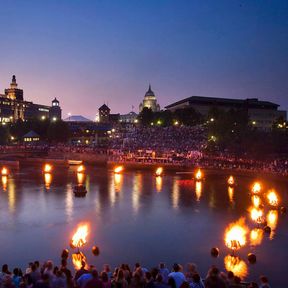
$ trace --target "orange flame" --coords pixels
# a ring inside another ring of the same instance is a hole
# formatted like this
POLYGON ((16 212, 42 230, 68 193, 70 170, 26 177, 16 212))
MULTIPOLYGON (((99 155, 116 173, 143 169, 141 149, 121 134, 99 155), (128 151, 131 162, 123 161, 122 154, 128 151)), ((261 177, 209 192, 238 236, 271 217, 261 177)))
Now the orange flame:
POLYGON ((260 204, 261 204, 261 200, 259 196, 257 195, 253 195, 252 198, 252 202, 255 208, 259 208, 260 204))
POLYGON ((77 230, 74 234, 71 240, 71 244, 75 247, 79 248, 85 245, 87 241, 88 231, 88 225, 86 224, 82 225, 80 225, 77 230))
POLYGON ((119 173, 123 172, 124 168, 123 166, 116 166, 118 167, 114 168, 114 173, 119 173))
POLYGON ((3 167, 1 171, 2 176, 8 176, 9 172, 7 168, 5 167, 3 167))
POLYGON ((51 173, 52 171, 52 165, 49 164, 45 164, 44 167, 44 169, 43 169, 45 173, 51 173))
POLYGON ((253 207, 251 207, 250 210, 250 216, 252 220, 258 223, 262 223, 263 219, 263 211, 260 209, 253 207))
POLYGON ((77 253, 72 254, 72 260, 75 270, 79 270, 82 266, 82 262, 85 262, 86 264, 86 259, 85 255, 81 252, 77 253))
POLYGON ((278 204, 278 197, 275 191, 273 190, 269 190, 271 191, 268 191, 267 197, 269 204, 273 206, 277 206, 278 204))
POLYGON ((80 165, 77 169, 77 173, 83 173, 85 171, 85 167, 82 165, 80 165))
POLYGON ((201 170, 199 169, 198 169, 195 175, 195 177, 197 181, 201 181, 203 177, 203 174, 201 170))
POLYGON ((156 170, 155 174, 158 178, 158 176, 162 176, 163 172, 163 168, 162 167, 158 167, 156 170))
POLYGON ((260 245, 262 241, 263 237, 263 230, 258 228, 253 228, 255 229, 251 230, 250 235, 250 244, 253 246, 260 245))
POLYGON ((261 192, 262 188, 261 184, 259 182, 255 182, 252 187, 252 193, 257 194, 261 192))
POLYGON ((238 257, 227 255, 224 259, 225 270, 235 273, 233 274, 243 279, 248 275, 248 268, 246 263, 238 257))
POLYGON ((235 180, 233 176, 231 175, 228 179, 227 181, 228 185, 232 185, 231 186, 235 184, 235 180))
POLYGON ((242 216, 237 222, 233 223, 232 223, 226 228, 225 233, 225 243, 228 248, 233 250, 237 250, 244 246, 246 243, 246 235, 249 231, 245 223, 245 220, 242 216))

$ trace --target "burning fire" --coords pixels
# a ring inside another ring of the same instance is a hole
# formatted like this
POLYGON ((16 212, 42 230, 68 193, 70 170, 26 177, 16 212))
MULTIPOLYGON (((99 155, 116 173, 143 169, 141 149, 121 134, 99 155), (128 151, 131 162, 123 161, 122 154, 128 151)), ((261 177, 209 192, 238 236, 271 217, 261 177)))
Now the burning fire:
POLYGON ((261 192, 262 188, 261 184, 259 182, 255 182, 252 187, 252 193, 257 194, 261 192))
POLYGON ((118 166, 114 169, 114 173, 119 173, 123 172, 124 168, 123 166, 118 166))
POLYGON ((1 171, 2 176, 8 176, 9 172, 7 168, 5 167, 3 167, 1 171))
POLYGON ((43 169, 45 173, 51 173, 52 171, 52 165, 49 164, 45 164, 44 167, 44 169, 43 169))
POLYGON ((156 170, 155 174, 158 178, 158 176, 162 176, 163 172, 163 168, 162 167, 158 167, 156 170))
POLYGON ((253 207, 251 208, 250 209, 250 216, 252 220, 260 224, 261 222, 262 224, 263 218, 263 211, 260 209, 253 207))
POLYGON ((261 200, 259 196, 257 195, 253 195, 252 198, 252 202, 255 208, 259 208, 260 203, 261 205, 261 200))
POLYGON ((263 230, 258 228, 253 228, 255 229, 251 230, 250 235, 250 242, 252 246, 260 245, 262 241, 263 237, 263 230))
POLYGON ((88 231, 88 225, 86 224, 82 225, 80 225, 77 230, 73 236, 71 240, 71 246, 76 247, 74 248, 79 248, 85 245, 87 241, 88 231))
POLYGON ((233 186, 235 184, 235 180, 233 176, 231 175, 228 179, 227 181, 228 185, 233 186))
POLYGON ((273 190, 269 190, 271 191, 268 191, 267 197, 269 204, 273 206, 277 206, 278 204, 278 197, 275 191, 273 190))
POLYGON ((77 169, 77 173, 83 173, 85 171, 85 167, 82 165, 80 165, 77 169))
POLYGON ((249 231, 249 230, 245 224, 245 220, 244 218, 240 218, 237 222, 233 223, 232 223, 226 228, 225 233, 225 243, 228 248, 234 250, 232 251, 237 250, 244 246, 246 243, 246 235, 249 231))
POLYGON ((201 174, 203 174, 201 170, 199 169, 198 169, 195 175, 195 177, 197 181, 201 181, 203 179, 203 175, 201 174))
POLYGON ((82 267, 82 262, 85 262, 86 264, 86 259, 85 255, 81 252, 76 253, 72 254, 72 260, 75 270, 79 271, 78 270, 82 267))
POLYGON ((246 263, 238 257, 227 255, 224 259, 224 261, 225 269, 234 273, 234 274, 242 279, 246 277, 248 274, 248 268, 246 263))

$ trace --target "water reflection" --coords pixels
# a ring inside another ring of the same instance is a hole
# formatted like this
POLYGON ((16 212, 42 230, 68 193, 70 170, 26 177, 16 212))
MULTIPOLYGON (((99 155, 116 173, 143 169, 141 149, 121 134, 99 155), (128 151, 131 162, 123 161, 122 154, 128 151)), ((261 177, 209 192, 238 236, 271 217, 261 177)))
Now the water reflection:
POLYGON ((77 172, 77 183, 82 185, 84 182, 85 178, 85 174, 82 172, 77 172))
POLYGON ((252 202, 255 208, 259 208, 260 204, 261 204, 261 200, 259 196, 257 195, 253 195, 252 198, 252 202))
POLYGON ((238 257, 230 255, 227 255, 224 259, 224 261, 225 269, 234 273, 234 274, 242 279, 246 278, 248 274, 248 268, 246 263, 238 257))
POLYGON ((122 188, 123 180, 123 175, 121 174, 114 174, 114 186, 115 192, 120 192, 122 188))
POLYGON ((173 180, 172 195, 172 206, 174 209, 178 209, 179 203, 179 193, 180 195, 179 186, 178 180, 175 176, 173 180))
POLYGON ((69 184, 66 187, 66 192, 65 207, 65 211, 67 216, 67 220, 69 223, 72 219, 74 202, 74 198, 72 186, 73 185, 69 184))
POLYGON ((134 213, 137 213, 140 205, 140 196, 142 192, 143 186, 143 178, 142 174, 138 173, 136 175, 135 173, 133 180, 132 197, 132 205, 134 213))
POLYGON ((7 189, 8 176, 2 176, 2 187, 5 192, 7 189))
POLYGON ((9 208, 10 212, 14 212, 15 211, 16 197, 15 188, 15 184, 14 179, 10 179, 8 185, 8 198, 9 208))
POLYGON ((232 205, 234 202, 234 187, 228 186, 228 193, 229 201, 232 205))
POLYGON ((44 179, 45 187, 48 191, 50 188, 50 186, 52 182, 52 174, 48 173, 44 173, 44 179))
POLYGON ((156 178, 155 176, 156 186, 156 190, 157 192, 161 192, 162 188, 162 181, 163 181, 161 176, 157 176, 156 178))
POLYGON ((278 211, 276 210, 270 210, 267 215, 267 225, 271 228, 271 232, 269 237, 271 241, 274 238, 275 232, 277 226, 278 220, 278 211))
POLYGON ((196 181, 195 188, 196 196, 196 200, 199 201, 200 201, 200 200, 202 193, 202 182, 200 181, 196 181))

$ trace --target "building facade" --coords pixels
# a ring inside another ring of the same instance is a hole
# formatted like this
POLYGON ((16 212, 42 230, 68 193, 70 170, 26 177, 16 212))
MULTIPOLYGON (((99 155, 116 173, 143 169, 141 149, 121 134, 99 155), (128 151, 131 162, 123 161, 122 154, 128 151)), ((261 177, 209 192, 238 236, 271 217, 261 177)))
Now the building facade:
POLYGON ((277 119, 282 118, 286 120, 286 111, 278 110, 279 106, 278 104, 266 101, 261 101, 256 98, 240 99, 219 98, 213 97, 193 96, 176 102, 169 105, 164 108, 173 112, 179 109, 192 108, 204 116, 208 116, 208 114, 212 108, 215 108, 224 111, 233 110, 243 110, 247 111, 251 124, 255 127, 260 129, 267 130, 271 129, 273 125, 277 119))
POLYGON ((24 91, 18 88, 15 75, 13 75, 11 85, 10 83, 10 88, 5 89, 4 94, 0 94, 0 122, 3 123, 15 122, 19 120, 26 121, 24 120, 39 119, 43 120, 50 119, 52 120, 51 116, 52 114, 55 120, 61 119, 61 110, 59 102, 56 98, 52 101, 52 106, 42 105, 27 101, 24 100, 24 91), (53 106, 55 103, 55 99, 57 102, 57 108, 53 106))
POLYGON ((146 93, 142 102, 139 106, 139 112, 141 112, 145 107, 150 109, 154 112, 156 112, 160 111, 160 106, 157 102, 156 96, 155 95, 151 88, 151 85, 149 85, 148 91, 146 93))

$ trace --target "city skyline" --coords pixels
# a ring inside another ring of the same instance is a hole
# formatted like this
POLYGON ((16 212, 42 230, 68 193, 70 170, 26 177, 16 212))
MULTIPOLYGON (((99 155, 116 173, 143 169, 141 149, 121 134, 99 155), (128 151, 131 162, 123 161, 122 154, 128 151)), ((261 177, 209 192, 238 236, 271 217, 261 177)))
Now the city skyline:
POLYGON ((87 1, 85 3, 64 1, 59 4, 55 0, 48 3, 15 1, 10 3, 1 3, 4 12, 0 21, 1 51, 3 56, 0 72, 0 92, 4 91, 11 81, 11 76, 15 74, 20 88, 24 90, 24 96, 27 100, 48 105, 55 96, 60 101, 64 119, 67 113, 80 114, 93 119, 102 103, 108 103, 112 113, 128 113, 133 107, 136 113, 150 82, 161 108, 176 101, 194 95, 229 98, 257 98, 278 103, 286 111, 288 107, 287 97, 288 47, 288 4, 283 1, 267 2, 247 1, 183 1, 180 5, 174 1, 117 2, 87 1))

